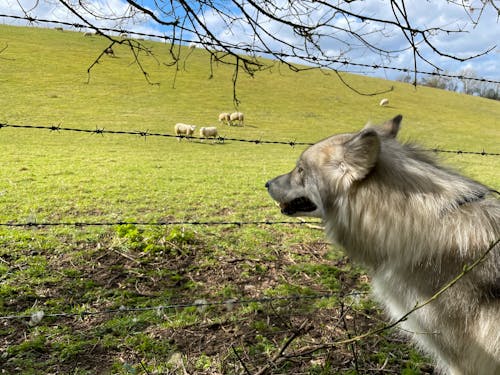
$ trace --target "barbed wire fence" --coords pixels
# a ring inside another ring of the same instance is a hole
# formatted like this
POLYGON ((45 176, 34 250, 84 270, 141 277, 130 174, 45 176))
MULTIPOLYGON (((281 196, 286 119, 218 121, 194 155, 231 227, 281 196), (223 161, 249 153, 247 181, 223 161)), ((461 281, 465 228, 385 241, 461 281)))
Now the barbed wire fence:
MULTIPOLYGON (((174 220, 158 221, 103 221, 99 222, 79 221, 45 222, 38 222, 36 221, 18 222, 11 221, 7 222, 0 222, 0 227, 37 227, 35 228, 62 226, 72 226, 76 227, 91 226, 105 226, 128 225, 126 224, 145 226, 164 226, 185 225, 194 226, 198 225, 211 226, 236 226, 238 227, 250 225, 318 225, 322 223, 315 221, 308 221, 302 220, 291 221, 287 220, 233 221, 178 221, 174 220)), ((145 131, 109 130, 102 128, 88 129, 63 127, 59 125, 25 125, 4 123, 0 123, 0 130, 6 128, 36 130, 47 130, 51 132, 62 132, 94 134, 104 136, 105 134, 116 135, 125 135, 144 138, 151 137, 158 137, 170 139, 182 139, 195 140, 199 138, 189 136, 145 131)), ((283 145, 292 147, 299 146, 310 146, 315 144, 311 142, 270 140, 258 139, 248 139, 218 136, 213 140, 222 143, 229 141, 238 142, 256 145, 283 145)), ((489 157, 499 157, 500 153, 494 152, 465 150, 460 149, 452 150, 437 148, 425 149, 430 152, 463 155, 475 155, 489 157)), ((492 192, 498 193, 495 189, 492 192)))

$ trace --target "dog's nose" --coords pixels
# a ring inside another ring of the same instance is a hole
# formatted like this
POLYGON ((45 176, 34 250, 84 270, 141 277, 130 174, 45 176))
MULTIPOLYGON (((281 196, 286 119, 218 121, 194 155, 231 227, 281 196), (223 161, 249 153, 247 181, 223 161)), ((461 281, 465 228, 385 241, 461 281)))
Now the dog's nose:
POLYGON ((265 185, 266 189, 269 189, 270 183, 270 181, 267 181, 265 185))

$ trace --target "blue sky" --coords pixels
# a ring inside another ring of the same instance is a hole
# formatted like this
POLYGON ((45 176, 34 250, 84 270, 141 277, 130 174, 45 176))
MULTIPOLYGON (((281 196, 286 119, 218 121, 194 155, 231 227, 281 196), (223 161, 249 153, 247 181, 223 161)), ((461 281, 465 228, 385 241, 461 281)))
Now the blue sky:
MULTIPOLYGON (((488 55, 464 62, 459 62, 433 54, 430 50, 423 49, 423 53, 436 65, 454 75, 465 69, 473 69, 479 77, 500 81, 500 49, 497 45, 500 33, 500 24, 495 10, 490 5, 482 15, 479 24, 473 27, 471 19, 464 10, 457 6, 452 6, 445 0, 407 0, 405 4, 413 26, 418 28, 441 27, 449 29, 466 28, 468 32, 460 33, 441 33, 432 37, 432 41, 439 48, 450 54, 462 57, 470 56, 489 49, 494 48, 488 55)), ((346 57, 357 63, 373 65, 383 65, 400 68, 413 68, 412 54, 408 51, 394 54, 389 58, 381 58, 379 54, 369 51, 366 47, 352 48, 346 51, 345 43, 347 36, 338 33, 337 38, 325 38, 321 43, 321 48, 333 55, 344 52, 346 57)), ((0 14, 22 15, 21 6, 33 17, 73 22, 81 22, 56 0, 0 0, 0 14)), ((223 20, 211 13, 205 13, 205 22, 216 35, 231 42, 252 42, 251 31, 245 25, 240 25, 230 32, 223 20)), ((167 29, 161 27, 146 18, 136 17, 129 22, 118 24, 114 21, 95 20, 95 24, 104 27, 121 28, 145 33, 158 34, 168 33, 167 29)), ((386 0, 367 0, 352 2, 352 10, 371 17, 394 18, 386 0)), ((129 7, 125 0, 87 0, 86 2, 97 12, 116 15, 127 14, 129 7)), ((384 37, 375 32, 371 38, 373 42, 390 50, 401 49, 405 42, 401 35, 393 30, 387 29, 383 32, 384 37)), ((299 43, 296 36, 285 28, 269 20, 262 19, 269 31, 292 44, 299 43)), ((395 78, 400 72, 389 70, 373 70, 361 69, 363 73, 388 78, 395 78)), ((376 25, 361 23, 355 19, 350 19, 353 25, 361 27, 364 32, 375 29, 376 25)), ((12 23, 27 25, 27 21, 17 21, 7 18, 1 18, 3 23, 12 23)), ((433 67, 424 63, 419 63, 417 70, 432 71, 433 67)), ((140 4, 153 8, 155 3, 151 0, 142 0, 140 4)), ((281 47, 269 39, 269 44, 279 51, 281 47)), ((469 6, 473 7, 479 4, 479 0, 471 0, 469 6)), ((341 26, 345 19, 340 18, 337 25, 341 26)), ((350 67, 346 70, 356 71, 356 67, 350 67)), ((219 4, 229 4, 229 1, 220 1, 219 4)), ((478 17, 478 13, 472 13, 473 17, 478 17)), ((42 27, 54 26, 46 24, 42 27)))

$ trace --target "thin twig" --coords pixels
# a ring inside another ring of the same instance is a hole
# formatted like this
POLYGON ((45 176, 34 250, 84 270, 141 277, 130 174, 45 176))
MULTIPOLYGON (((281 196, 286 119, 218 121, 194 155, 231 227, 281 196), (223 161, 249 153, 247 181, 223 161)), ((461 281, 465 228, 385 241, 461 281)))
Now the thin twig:
POLYGON ((247 375, 251 375, 251 373, 250 372, 241 358, 238 353, 234 346, 235 345, 231 345, 231 347, 238 360, 243 367, 247 375))
POLYGON ((294 340, 304 333, 304 329, 308 322, 308 320, 304 320, 298 329, 296 329, 293 333, 284 343, 281 347, 266 365, 258 370, 254 375, 262 375, 266 373, 273 365, 276 366, 289 359, 288 357, 284 357, 284 352, 290 345, 294 340))

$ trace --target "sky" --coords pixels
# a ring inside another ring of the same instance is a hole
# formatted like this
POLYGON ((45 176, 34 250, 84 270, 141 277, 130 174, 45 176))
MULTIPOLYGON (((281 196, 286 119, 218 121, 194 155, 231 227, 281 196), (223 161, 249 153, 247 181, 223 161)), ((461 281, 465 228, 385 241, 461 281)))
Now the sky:
MULTIPOLYGON (((461 33, 438 33, 430 37, 435 46, 452 55, 463 57, 472 56, 484 51, 493 49, 488 55, 464 62, 460 62, 437 55, 427 48, 422 49, 423 54, 434 64, 451 74, 457 74, 466 69, 473 69, 478 77, 500 82, 500 47, 498 43, 500 32, 500 22, 498 13, 492 6, 488 6, 475 27, 472 23, 470 17, 461 7, 452 5, 446 0, 406 0, 405 4, 412 26, 418 28, 441 27, 448 29, 464 28, 468 31, 461 33)), ((329 28, 326 32, 332 34, 320 41, 322 50, 334 57, 339 54, 357 63, 372 65, 383 65, 392 67, 413 69, 413 54, 409 51, 402 51, 385 58, 363 46, 356 46, 356 42, 343 33, 335 33, 329 28), (346 48, 346 41, 351 45, 346 48)), ((31 17, 46 19, 81 23, 82 21, 69 11, 57 0, 0 0, 0 14, 9 15, 23 15, 26 11, 31 17)), ((404 47, 405 41, 401 34, 387 28, 380 33, 377 25, 354 18, 335 17, 335 25, 340 27, 350 25, 367 34, 367 38, 375 44, 389 50, 399 50, 404 47)), ((253 42, 254 38, 247 24, 235 25, 232 30, 228 29, 227 23, 216 14, 208 12, 204 14, 204 23, 219 37, 235 43, 253 42)), ((115 20, 92 19, 96 26, 118 28, 144 33, 161 35, 168 34, 169 30, 160 26, 149 18, 134 16, 130 21, 118 24, 115 20)), ((351 3, 351 9, 368 17, 394 18, 388 0, 359 0, 351 3)), ((126 14, 130 15, 129 6, 125 0, 86 0, 85 3, 98 14, 105 14, 115 16, 126 14)), ((261 22, 270 33, 290 43, 300 45, 297 36, 288 29, 271 20, 261 17, 261 22)), ((350 65, 347 70, 394 80, 403 73, 396 70, 358 68, 350 65)), ((6 17, 0 17, 0 22, 6 24, 31 25, 25 20, 16 20, 6 17)), ((416 70, 430 72, 434 70, 433 66, 420 61, 416 70)), ((469 4, 467 9, 476 8, 481 0, 460 0, 460 2, 469 4)), ((138 0, 140 4, 151 9, 155 9, 153 0, 138 0)), ((271 47, 279 51, 284 48, 270 38, 265 38, 271 47)), ((37 23, 33 26, 41 27, 53 27, 58 25, 37 23)), ((217 0, 224 7, 232 2, 217 0)), ((473 11, 472 18, 479 17, 479 12, 473 11)), ((283 0, 277 0, 274 4, 287 3, 283 0)), ((315 16, 325 17, 319 10, 315 16)), ((235 8, 228 8, 229 12, 235 8)), ((170 0, 163 3, 169 4, 170 0)))

